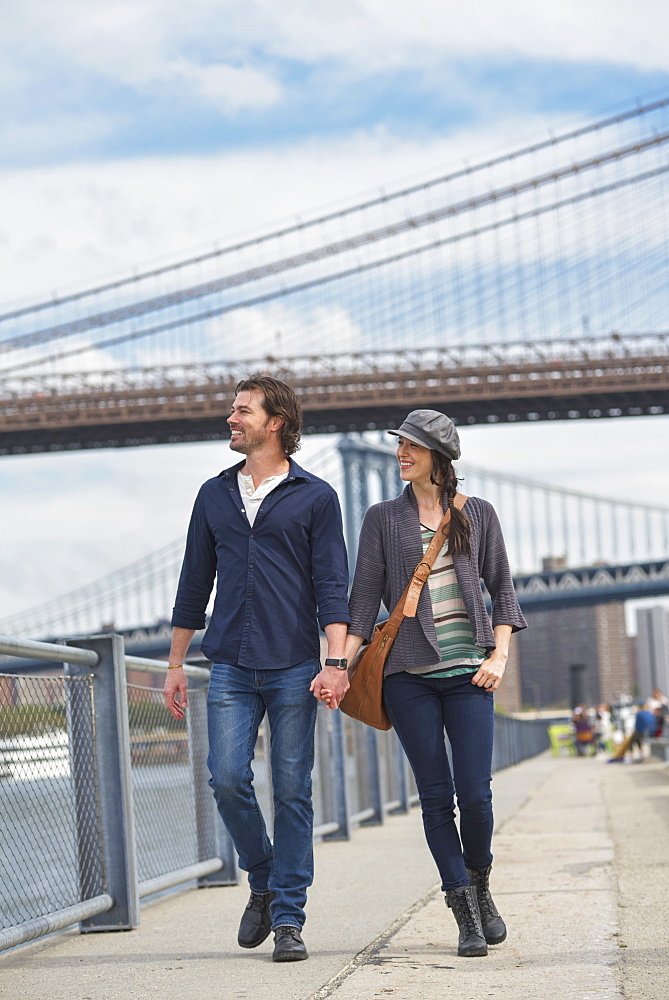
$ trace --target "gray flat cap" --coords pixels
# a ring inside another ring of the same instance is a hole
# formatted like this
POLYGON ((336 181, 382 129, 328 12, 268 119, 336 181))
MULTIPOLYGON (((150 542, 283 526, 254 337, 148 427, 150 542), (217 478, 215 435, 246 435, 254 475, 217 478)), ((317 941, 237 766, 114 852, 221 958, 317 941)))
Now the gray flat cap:
POLYGON ((443 413, 427 409, 411 411, 397 430, 388 430, 389 434, 403 437, 428 449, 437 451, 454 461, 460 458, 460 444, 457 430, 451 419, 443 413))

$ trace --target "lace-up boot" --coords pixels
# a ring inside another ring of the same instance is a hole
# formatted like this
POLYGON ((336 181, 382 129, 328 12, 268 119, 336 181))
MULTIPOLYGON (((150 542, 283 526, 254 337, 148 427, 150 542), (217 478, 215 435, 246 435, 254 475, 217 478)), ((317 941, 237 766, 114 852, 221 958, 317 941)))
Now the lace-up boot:
POLYGON ((300 931, 297 927, 289 925, 280 925, 275 930, 275 945, 273 955, 273 961, 278 962, 288 962, 304 960, 308 958, 308 954, 300 933, 300 931))
POLYGON ((487 868, 479 870, 467 869, 471 884, 475 888, 484 936, 487 944, 492 945, 498 944, 505 940, 507 933, 506 926, 497 909, 491 895, 489 888, 489 879, 492 866, 490 864, 487 868))
POLYGON ((261 944, 269 935, 271 931, 270 904, 276 895, 272 892, 256 893, 252 891, 246 908, 242 916, 238 933, 238 944, 244 948, 254 948, 261 944))
POLYGON ((476 891, 473 886, 466 886, 446 891, 446 904, 452 909, 459 928, 458 955, 462 957, 482 957, 487 955, 487 945, 484 937, 476 895, 476 891))

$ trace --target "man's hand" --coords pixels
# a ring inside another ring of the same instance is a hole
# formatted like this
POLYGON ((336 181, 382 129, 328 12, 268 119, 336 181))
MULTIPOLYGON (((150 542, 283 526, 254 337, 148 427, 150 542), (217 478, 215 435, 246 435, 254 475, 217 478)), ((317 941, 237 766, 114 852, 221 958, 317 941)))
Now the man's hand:
POLYGON ((342 670, 332 666, 325 666, 311 683, 310 689, 318 701, 324 701, 332 710, 337 708, 349 687, 348 674, 346 670, 342 670))
POLYGON ((183 667, 181 666, 168 669, 163 691, 164 693, 165 703, 167 708, 174 718, 180 721, 184 718, 184 711, 188 704, 187 691, 188 682, 183 667))

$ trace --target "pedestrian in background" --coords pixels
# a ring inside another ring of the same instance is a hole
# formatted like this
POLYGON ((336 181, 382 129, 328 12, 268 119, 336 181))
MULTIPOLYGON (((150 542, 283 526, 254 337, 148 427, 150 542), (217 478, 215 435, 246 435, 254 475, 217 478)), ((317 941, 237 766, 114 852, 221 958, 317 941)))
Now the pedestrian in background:
POLYGON ((655 735, 658 719, 655 711, 650 707, 648 702, 644 703, 640 703, 635 717, 634 730, 631 737, 629 748, 633 755, 635 748, 638 752, 637 760, 642 760, 648 755, 648 741, 650 737, 655 735))
MULTIPOLYGON (((499 520, 490 502, 469 496, 460 511, 456 505, 457 479, 452 463, 460 457, 459 436, 450 418, 434 410, 418 410, 410 413, 397 431, 388 431, 398 438, 397 454, 401 478, 408 485, 398 498, 376 504, 367 511, 361 531, 356 569, 350 600, 351 624, 346 656, 350 659, 363 643, 370 641, 382 600, 388 610, 394 608, 449 508, 451 512, 450 534, 439 553, 418 601, 416 617, 405 617, 386 661, 383 690, 385 705, 411 765, 419 792, 426 838, 441 877, 442 887, 459 927, 458 955, 470 957, 487 955, 487 945, 503 942, 507 929, 491 897, 489 886, 493 824, 491 776, 494 713, 493 695, 504 675, 511 632, 527 626, 515 596, 499 520), (492 622, 488 616, 480 589, 482 579, 492 599, 492 622), (444 732, 452 747, 453 771, 447 755, 444 732), (460 813, 460 835, 455 822, 455 795, 460 813)), ((336 695, 329 702, 336 708, 336 695)))
POLYGON ((204 627, 206 610, 213 585, 217 582, 214 608, 201 648, 212 664, 208 695, 209 767, 216 804, 238 852, 240 866, 249 873, 250 899, 240 924, 237 943, 244 948, 258 947, 274 929, 274 961, 297 961, 308 957, 301 935, 308 886, 313 881, 313 816, 311 787, 317 702, 309 691, 314 680, 316 697, 323 684, 340 698, 348 687, 344 649, 346 640, 348 571, 338 498, 330 485, 300 468, 290 456, 299 448, 301 408, 292 388, 265 374, 240 381, 230 417, 231 449, 247 457, 202 485, 193 510, 172 621, 173 635, 165 692, 166 705, 175 718, 182 719, 187 702, 187 680, 182 666, 194 632, 204 627), (274 843, 270 842, 255 794, 251 765, 258 729, 266 712, 269 722, 274 811, 274 843), (321 670, 319 624, 327 634, 328 656, 321 670))

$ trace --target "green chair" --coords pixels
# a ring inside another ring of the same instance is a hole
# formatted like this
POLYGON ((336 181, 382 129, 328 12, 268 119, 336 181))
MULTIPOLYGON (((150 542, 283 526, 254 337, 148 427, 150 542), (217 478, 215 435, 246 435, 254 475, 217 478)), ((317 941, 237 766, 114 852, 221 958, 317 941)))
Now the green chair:
POLYGON ((563 724, 555 724, 548 726, 548 732, 550 743, 550 748, 553 756, 567 755, 573 757, 576 753, 573 728, 569 722, 563 724))

